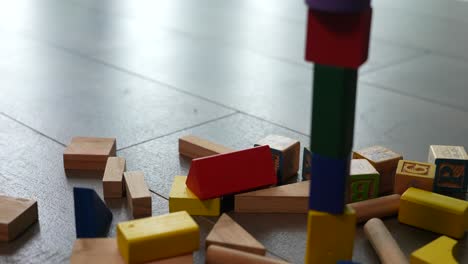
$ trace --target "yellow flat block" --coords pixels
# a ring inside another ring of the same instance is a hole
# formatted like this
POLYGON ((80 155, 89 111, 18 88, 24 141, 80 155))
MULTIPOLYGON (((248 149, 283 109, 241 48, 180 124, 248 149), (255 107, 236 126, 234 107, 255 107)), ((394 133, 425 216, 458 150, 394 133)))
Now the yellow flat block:
POLYGON ((196 222, 190 216, 187 212, 183 211, 158 216, 145 218, 119 223, 117 226, 117 241, 119 250, 126 263, 134 264, 186 254, 194 251, 199 248, 199 228, 196 222))
POLYGON ((410 264, 456 264, 458 263, 453 256, 453 252, 457 241, 445 236, 441 236, 441 237, 418 249, 411 254, 410 260, 410 264))
POLYGON ((356 224, 356 215, 352 207, 346 206, 344 214, 340 215, 336 215, 310 210, 308 214, 308 222, 307 241, 305 261, 306 264, 313 264, 317 263, 321 264, 336 263, 341 260, 352 260, 353 247, 356 224))
POLYGON ((182 211, 186 211, 191 215, 218 216, 219 216, 220 212, 220 198, 216 198, 207 200, 201 200, 186 187, 186 176, 175 176, 169 196, 169 211, 172 212, 182 211))
POLYGON ((403 223, 456 238, 462 238, 468 226, 468 202, 450 197, 411 187, 401 196, 398 220, 403 223))

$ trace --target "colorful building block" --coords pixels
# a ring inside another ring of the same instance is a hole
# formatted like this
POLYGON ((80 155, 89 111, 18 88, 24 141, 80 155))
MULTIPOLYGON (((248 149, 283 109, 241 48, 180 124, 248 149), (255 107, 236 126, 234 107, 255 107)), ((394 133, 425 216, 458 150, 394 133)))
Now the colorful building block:
POLYGON ((357 71, 352 69, 347 69, 315 64, 314 69, 314 81, 311 143, 310 149, 312 153, 335 158, 343 158, 348 156, 352 149, 354 124, 355 101, 357 78, 357 71))
POLYGON ((86 238, 105 237, 107 234, 113 217, 111 212, 95 191, 92 189, 75 187, 73 190, 74 196, 75 221, 76 233, 76 238, 86 238))
POLYGON ((227 153, 235 151, 235 150, 218 144, 207 140, 202 138, 197 137, 193 135, 187 135, 179 138, 179 152, 180 154, 189 158, 197 158, 215 155, 220 154, 227 153))
POLYGON ((227 214, 223 214, 218 220, 206 238, 205 246, 216 245, 226 247, 251 253, 261 255, 265 255, 266 251, 265 247, 259 242, 243 228, 232 219, 227 214))
POLYGON ((278 135, 269 135, 262 139, 255 144, 255 146, 269 145, 276 170, 278 184, 282 184, 288 179, 296 175, 299 168, 300 152, 300 142, 296 140, 286 137, 278 135))
POLYGON ((242 251, 215 245, 210 245, 207 249, 205 254, 206 260, 206 264, 259 264, 287 264, 288 262, 263 256, 242 251))
POLYGON ((395 176, 394 193, 403 194, 409 187, 413 187, 424 190, 428 191, 432 191, 434 182, 435 170, 435 165, 430 163, 426 163, 406 160, 399 160, 398 165, 395 176))
MULTIPOLYGON (((362 65, 368 59, 368 54, 372 12, 372 8, 369 7, 361 11, 353 13, 335 13, 319 11, 309 8, 308 15, 308 21, 306 41, 306 45, 305 60, 316 64, 355 69, 362 65)), ((349 4, 354 4, 356 1, 349 1, 349 4)), ((315 0, 324 2, 326 0, 315 0)))
POLYGON ((107 161, 106 168, 105 166, 104 176, 102 180, 103 184, 103 191, 105 199, 112 198, 120 198, 124 196, 124 192, 125 188, 123 182, 123 175, 126 169, 126 162, 124 158, 120 157, 109 157, 107 161))
POLYGON ((410 264, 458 264, 459 262, 454 258, 453 254, 456 247, 457 241, 446 236, 442 236, 413 252, 410 257, 410 264))
POLYGON ((468 202, 450 197, 426 191, 411 187, 401 196, 401 199, 398 220, 402 223, 424 229, 456 238, 462 238, 468 226, 468 202))
POLYGON ((203 200, 209 199, 262 187, 276 184, 277 180, 271 156, 270 148, 266 145, 229 153, 196 159, 192 160, 192 162, 186 184, 189 189, 198 197, 203 200))
POLYGON ((169 212, 186 211, 191 215, 219 216, 220 212, 220 198, 216 198, 207 200, 201 200, 187 188, 185 183, 187 178, 186 176, 175 176, 169 196, 169 212))
POLYGON ((249 192, 235 195, 235 212, 246 213, 308 213, 309 190, 310 182, 308 181, 304 181, 296 183, 249 192))
POLYGON ((311 178, 309 204, 309 209, 334 214, 342 214, 344 211, 347 187, 347 180, 349 176, 349 158, 330 158, 313 153, 312 157, 311 178))
POLYGON ((310 180, 311 161, 311 157, 312 155, 309 149, 310 148, 304 147, 303 151, 303 155, 302 172, 302 180, 310 180))
POLYGON ((22 198, 18 198, 0 195, 0 242, 7 242, 13 240, 26 230, 30 226, 38 220, 38 208, 36 200, 22 198))
POLYGON ((133 172, 125 172, 124 177, 126 185, 127 201, 130 209, 134 218, 148 217, 152 215, 152 201, 151 194, 147 185, 144 178, 144 173, 140 171, 135 171, 133 172))
POLYGON ((392 193, 394 188, 394 178, 395 174, 398 164, 399 160, 403 159, 402 155, 399 154, 387 148, 380 146, 373 146, 357 151, 353 152, 353 159, 367 159, 372 165, 380 174, 380 180, 379 195, 392 193))
POLYGON ((380 174, 377 171, 370 163, 367 159, 352 159, 350 167, 350 181, 348 185, 348 202, 356 202, 378 197, 379 189, 380 174))
POLYGON ((307 0, 305 1, 309 8, 322 11, 334 13, 353 13, 368 9, 370 6, 370 0, 355 0, 351 1, 347 0, 307 0))
POLYGON ((172 213, 158 216, 145 218, 119 223, 117 226, 117 242, 119 251, 126 263, 131 264, 139 263, 167 258, 190 253, 198 249, 200 236, 199 228, 197 224, 186 211, 180 212, 172 213))
POLYGON ((468 182, 468 156, 464 148, 460 146, 453 146, 431 145, 429 150, 428 163, 436 163, 436 171, 434 181, 434 192, 441 193, 462 193, 467 192, 468 182))
POLYGON ((348 204, 348 206, 354 209, 356 213, 357 222, 359 223, 364 222, 372 218, 382 218, 398 214, 400 204, 400 200, 401 196, 397 194, 390 195, 381 197, 357 202, 348 204))
POLYGON ((305 264, 313 264, 317 263, 321 264, 326 263, 335 263, 339 261, 352 259, 354 238, 356 226, 356 216, 354 210, 349 207, 345 207, 344 214, 338 215, 310 210, 308 214, 307 240, 305 260, 305 264))

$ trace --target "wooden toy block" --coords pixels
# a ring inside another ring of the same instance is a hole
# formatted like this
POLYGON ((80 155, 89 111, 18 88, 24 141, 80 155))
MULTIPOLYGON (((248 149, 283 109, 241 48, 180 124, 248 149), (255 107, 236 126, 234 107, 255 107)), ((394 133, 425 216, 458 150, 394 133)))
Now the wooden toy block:
POLYGON ((310 180, 301 182, 275 187, 239 194, 235 195, 235 212, 244 213, 308 213, 308 208, 309 192, 310 180))
POLYGON ((354 209, 356 213, 357 223, 364 222, 372 218, 382 218, 398 214, 400 203, 400 196, 401 195, 397 194, 390 195, 381 197, 348 204, 352 208, 354 209))
POLYGON ((269 135, 262 139, 255 144, 257 146, 268 145, 272 153, 272 157, 274 162, 276 174, 277 174, 278 184, 282 184, 288 179, 296 175, 298 171, 299 167, 300 153, 300 142, 296 140, 286 137, 278 135, 269 135))
POLYGON ((260 255, 265 255, 266 251, 265 247, 259 242, 243 228, 238 224, 231 218, 227 214, 223 214, 218 220, 211 231, 206 238, 206 242, 205 243, 207 247, 211 245, 216 245, 244 251, 260 255))
POLYGON ((307 147, 304 147, 303 151, 303 155, 302 174, 302 180, 310 180, 311 161, 311 157, 312 155, 310 151, 307 147))
POLYGON ((108 157, 116 156, 116 138, 104 138, 82 137, 74 137, 63 153, 64 168, 67 176, 74 176, 78 175, 87 176, 97 176, 102 177, 105 169, 108 157))
POLYGON ((270 150, 269 146, 261 146, 244 150, 191 160, 192 162, 186 184, 189 189, 198 197, 203 200, 241 192, 265 186, 275 185, 277 182, 270 150))
POLYGON ((337 261, 348 260, 352 260, 353 247, 356 224, 356 216, 354 210, 347 206, 345 209, 344 214, 338 215, 310 210, 308 214, 307 240, 305 260, 305 264, 326 263, 336 263, 337 261))
POLYGON ((158 216, 145 218, 119 223, 117 226, 117 242, 119 251, 126 262, 130 264, 139 263, 167 258, 191 253, 199 248, 199 244, 200 234, 198 225, 190 216, 186 211, 172 213, 158 216))
POLYGON ((360 264, 360 263, 352 261, 338 261, 337 264, 360 264))
POLYGON ((467 192, 468 182, 468 156, 464 148, 460 146, 453 146, 431 145, 429 150, 428 163, 436 163, 436 172, 435 174, 433 190, 438 193, 462 193, 467 192))
MULTIPOLYGON (((306 61, 314 62, 315 65, 319 64, 353 69, 357 69, 367 60, 368 56, 372 12, 372 8, 369 7, 361 11, 353 13, 335 13, 319 11, 309 8, 308 15, 305 58, 306 61)), ((354 4, 356 1, 348 1, 354 4)))
MULTIPOLYGON (((126 264, 118 250, 116 238, 92 238, 90 239, 77 239, 74 244, 70 260, 70 264, 104 263, 121 264, 126 264)), ((147 264, 193 264, 193 254, 184 255, 155 261, 145 262, 147 264)))
POLYGON ((409 187, 413 187, 424 190, 428 191, 432 191, 434 182, 435 170, 435 165, 433 164, 413 161, 405 160, 400 160, 395 174, 394 193, 403 194, 409 187))
POLYGON ((187 188, 185 183, 187 178, 186 176, 175 176, 169 196, 169 212, 186 211, 191 215, 219 216, 220 212, 220 198, 216 198, 207 200, 201 200, 187 188))
POLYGON ((352 1, 344 0, 306 0, 306 4, 307 4, 309 8, 316 10, 334 13, 353 13, 362 11, 368 9, 370 6, 370 0, 356 0, 352 1))
POLYGON ((378 197, 379 189, 380 174, 377 171, 370 163, 367 159, 352 159, 350 167, 350 181, 348 185, 348 202, 356 202, 378 197))
POLYGON ((411 187, 401 196, 401 199, 398 220, 402 223, 417 227, 423 229, 442 234, 456 238, 462 238, 468 226, 468 202, 450 197, 426 191, 411 187))
POLYGON ((76 231, 76 238, 86 238, 105 237, 107 234, 113 217, 111 212, 93 189, 75 187, 73 190, 74 196, 75 223, 76 231))
POLYGON ((144 178, 144 173, 140 171, 133 172, 124 172, 124 178, 126 186, 127 199, 129 207, 132 212, 133 217, 136 218, 147 217, 152 215, 152 200, 150 192, 144 178))
POLYGON ((408 263, 406 257, 384 224, 381 219, 375 218, 371 218, 364 226, 364 233, 369 241, 376 252, 382 264, 392 264, 396 263, 403 264, 408 263))
POLYGON ((456 260, 453 255, 456 247, 457 241, 446 236, 442 236, 437 239, 422 247, 413 252, 410 257, 410 264, 459 264, 456 260))
POLYGON ((179 138, 179 153, 184 156, 191 158, 198 158, 227 153, 235 151, 236 150, 217 144, 212 142, 192 135, 189 135, 179 138))
POLYGON ((349 176, 349 158, 330 158, 313 153, 312 156, 311 179, 309 198, 309 209, 317 211, 326 212, 333 214, 341 214, 344 212, 347 184, 347 179, 349 176))
POLYGON ((211 245, 207 248, 205 257, 207 264, 260 264, 287 264, 287 262, 277 259, 270 258, 263 256, 229 248, 224 247, 215 245, 211 245))
POLYGON ((9 196, 0 195, 0 242, 5 242, 12 241, 22 233, 30 226, 38 220, 38 209, 37 202, 34 200, 22 198, 8 197, 9 196))
POLYGON ((106 167, 104 172, 103 183, 103 191, 105 199, 110 198, 120 198, 124 196, 124 190, 125 190, 123 182, 123 174, 126 169, 126 162, 124 158, 118 157, 109 157, 107 161, 106 167))
POLYGON ((314 75, 312 123, 312 129, 310 151, 314 153, 334 158, 343 158, 348 157, 351 152, 353 141, 355 102, 357 79, 357 70, 314 64, 314 75))
POLYGON ((380 182, 379 193, 380 195, 390 193, 392 193, 394 188, 394 178, 395 174, 398 164, 399 160, 403 159, 402 155, 396 153, 391 150, 381 146, 373 146, 357 151, 353 152, 353 159, 367 159, 372 165, 380 174, 380 182))

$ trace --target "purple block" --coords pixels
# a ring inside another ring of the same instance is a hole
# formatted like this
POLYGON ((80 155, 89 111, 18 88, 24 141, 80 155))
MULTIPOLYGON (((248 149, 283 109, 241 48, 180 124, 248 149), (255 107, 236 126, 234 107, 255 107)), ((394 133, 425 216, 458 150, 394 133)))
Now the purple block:
POLYGON ((366 9, 370 7, 370 0, 307 0, 305 1, 309 8, 320 11, 340 13, 348 13, 359 12, 366 9))

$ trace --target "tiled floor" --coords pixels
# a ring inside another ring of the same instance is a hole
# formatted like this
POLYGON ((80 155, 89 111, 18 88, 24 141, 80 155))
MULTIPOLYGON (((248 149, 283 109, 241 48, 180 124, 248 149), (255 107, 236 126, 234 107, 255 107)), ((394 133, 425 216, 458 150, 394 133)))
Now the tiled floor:
MULTIPOLYGON (((128 169, 143 169, 153 194, 153 215, 162 214, 168 211, 167 197, 173 176, 188 174, 189 162, 177 154, 177 138, 192 133, 238 149, 248 147, 267 134, 276 133, 299 139, 304 146, 309 144, 312 66, 303 61, 306 8, 302 1, 266 0, 187 1, 177 0, 102 0, 43 1, 17 0, 4 3, 0 9, 0 193, 36 198, 39 202, 40 221, 13 243, 0 245, 0 263, 67 263, 74 238, 72 187, 89 185, 102 194, 100 181, 64 177, 62 157, 64 147, 73 135, 116 136, 118 141, 118 154, 128 159, 128 169)), ((402 153, 407 159, 426 160, 429 144, 454 144, 468 147, 468 18, 468 2, 452 0, 379 0, 375 3, 370 58, 360 71, 355 137, 355 149, 378 143, 402 153)), ((232 214, 235 219, 266 246, 270 255, 297 263, 303 263, 306 215, 232 214)), ((395 219, 387 219, 386 223, 406 254, 434 239, 437 235, 399 224, 395 219)), ((377 257, 358 227, 353 260, 363 263, 377 263, 377 257)), ((128 219, 124 200, 110 203, 114 216, 112 236, 116 222, 128 219)), ((196 217, 203 234, 208 233, 216 218, 196 217)), ((459 260, 468 263, 468 239, 462 239, 458 254, 459 260)), ((196 263, 203 263, 203 250, 196 253, 196 263)))

